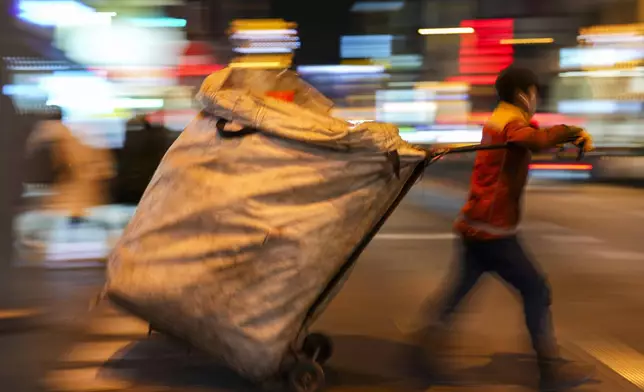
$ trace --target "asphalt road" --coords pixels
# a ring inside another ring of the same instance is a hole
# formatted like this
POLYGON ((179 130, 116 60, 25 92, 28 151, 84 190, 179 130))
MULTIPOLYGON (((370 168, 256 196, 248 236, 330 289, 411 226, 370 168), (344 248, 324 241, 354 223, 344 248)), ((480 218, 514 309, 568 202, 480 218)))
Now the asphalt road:
MULTIPOLYGON (((585 391, 636 391, 644 387, 644 298, 641 287, 644 276, 644 242, 639 231, 644 225, 644 190, 595 185, 563 185, 551 184, 532 184, 527 196, 523 235, 526 244, 548 273, 553 288, 555 321, 562 347, 569 358, 595 364, 599 370, 595 382, 578 390, 585 391)), ((85 310, 93 294, 100 288, 101 271, 20 272, 4 290, 0 306, 42 307, 48 311, 33 329, 0 333, 0 390, 11 392, 123 391, 140 392, 165 391, 172 392, 253 390, 247 383, 196 354, 188 356, 184 350, 158 336, 148 339, 146 325, 103 305, 89 314, 85 310)), ((427 390, 429 386, 416 383, 408 359, 413 349, 404 334, 424 300, 439 290, 452 262, 453 242, 450 223, 464 196, 464 191, 429 177, 419 184, 364 254, 345 288, 314 327, 334 337, 336 351, 327 369, 329 391, 386 391, 427 390)), ((519 305, 509 289, 491 278, 484 280, 459 319, 456 343, 451 356, 465 379, 477 385, 469 388, 432 388, 428 390, 525 391, 533 388, 537 373, 530 356, 519 305)))

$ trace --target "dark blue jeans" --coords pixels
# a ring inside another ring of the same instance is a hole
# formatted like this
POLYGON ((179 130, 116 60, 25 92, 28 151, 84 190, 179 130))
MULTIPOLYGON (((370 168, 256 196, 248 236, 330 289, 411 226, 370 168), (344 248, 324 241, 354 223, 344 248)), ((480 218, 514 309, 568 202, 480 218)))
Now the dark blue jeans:
POLYGON ((541 359, 558 357, 556 340, 554 334, 550 309, 551 299, 550 290, 546 277, 525 252, 516 236, 485 241, 460 240, 461 252, 455 278, 449 287, 439 309, 439 318, 442 323, 448 324, 457 308, 474 287, 482 275, 486 273, 494 274, 513 287, 520 295, 522 299, 526 325, 530 335, 533 347, 541 359))

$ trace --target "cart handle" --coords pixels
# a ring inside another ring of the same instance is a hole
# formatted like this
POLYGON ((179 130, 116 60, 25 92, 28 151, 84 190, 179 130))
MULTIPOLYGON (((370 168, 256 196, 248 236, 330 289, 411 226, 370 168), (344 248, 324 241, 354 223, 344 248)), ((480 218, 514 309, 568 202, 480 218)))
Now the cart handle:
MULTIPOLYGON (((512 143, 503 143, 499 144, 477 144, 459 147, 441 149, 429 151, 428 158, 428 163, 430 164, 448 154, 457 153, 466 153, 484 150, 494 150, 510 148, 516 144, 512 143)), ((575 147, 578 147, 577 161, 583 159, 584 153, 585 143, 581 143, 575 147)), ((576 141, 577 136, 566 141, 566 143, 572 143, 576 141)), ((563 146, 560 151, 564 148, 563 146)))
MULTIPOLYGON (((576 146, 578 150, 576 160, 579 161, 584 158, 585 152, 585 141, 583 141, 577 145, 576 146)), ((573 144, 579 138, 575 136, 576 137, 572 137, 565 142, 565 144, 573 144)), ((559 150, 557 154, 558 157, 565 149, 565 145, 562 145, 559 150)))
POLYGON ((473 152, 481 150, 494 150, 510 148, 512 145, 512 143, 503 143, 501 144, 488 144, 490 145, 482 144, 478 144, 459 147, 450 148, 446 149, 446 154, 455 153, 464 153, 473 152))

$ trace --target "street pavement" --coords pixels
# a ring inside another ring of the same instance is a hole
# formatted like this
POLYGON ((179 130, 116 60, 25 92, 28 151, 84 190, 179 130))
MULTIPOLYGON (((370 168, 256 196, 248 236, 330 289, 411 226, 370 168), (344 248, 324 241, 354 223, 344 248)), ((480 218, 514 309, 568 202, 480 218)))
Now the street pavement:
MULTIPOLYGON (((454 245, 451 222, 465 196, 465 189, 430 177, 417 185, 360 259, 348 283, 313 328, 333 336, 336 351, 327 368, 327 382, 329 391, 397 391, 418 390, 527 391, 534 388, 537 374, 530 353, 519 304, 511 291, 491 277, 483 280, 458 319, 451 359, 471 387, 428 387, 411 369, 409 358, 415 349, 406 335, 424 300, 437 294, 452 265, 454 245)), ((639 231, 644 225, 644 189, 600 185, 532 183, 527 195, 523 239, 548 274, 553 289, 555 322, 565 356, 597 366, 596 380, 579 391, 636 391, 644 388, 644 298, 641 287, 644 276, 644 242, 639 231)), ((11 392, 123 391, 132 392, 253 391, 248 383, 199 354, 189 354, 185 348, 158 335, 147 337, 147 325, 104 304, 88 313, 88 305, 101 288, 102 270, 55 271, 19 270, 9 285, 3 285, 2 309, 20 308, 41 309, 46 313, 20 331, 0 332, 0 390, 11 392)))

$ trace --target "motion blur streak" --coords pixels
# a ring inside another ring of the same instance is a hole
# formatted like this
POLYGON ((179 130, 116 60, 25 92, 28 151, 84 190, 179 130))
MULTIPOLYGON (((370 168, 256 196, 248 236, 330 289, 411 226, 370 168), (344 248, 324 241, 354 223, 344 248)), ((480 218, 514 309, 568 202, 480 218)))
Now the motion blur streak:
POLYGON ((462 34, 472 34, 475 32, 473 28, 469 27, 457 27, 453 28, 437 28, 433 29, 429 28, 418 29, 418 33, 422 35, 439 35, 462 34))
POLYGON ((592 165, 588 164, 541 164, 533 163, 528 167, 532 170, 562 170, 581 171, 585 171, 592 170, 592 165))

